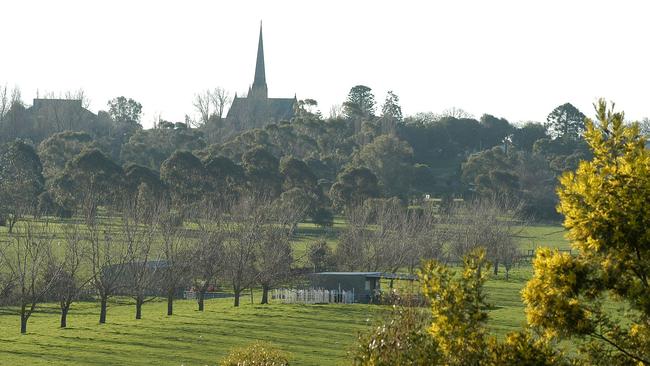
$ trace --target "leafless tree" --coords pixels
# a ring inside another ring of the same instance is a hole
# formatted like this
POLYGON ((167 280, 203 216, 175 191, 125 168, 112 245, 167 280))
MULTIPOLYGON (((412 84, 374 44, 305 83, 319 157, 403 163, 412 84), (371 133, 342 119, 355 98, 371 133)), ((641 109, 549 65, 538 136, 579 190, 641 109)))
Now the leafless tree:
POLYGON ((136 301, 136 319, 142 319, 142 305, 147 301, 155 298, 155 285, 158 279, 161 262, 155 257, 154 248, 157 233, 156 229, 157 219, 157 210, 148 210, 138 205, 136 199, 126 200, 122 207, 121 230, 128 252, 128 256, 131 260, 126 265, 125 275, 126 293, 136 301))
POLYGON ((193 249, 191 258, 192 264, 192 279, 193 285, 197 292, 197 297, 198 311, 203 311, 205 294, 211 286, 215 284, 216 279, 219 274, 223 272, 224 262, 223 256, 224 244, 227 235, 225 217, 225 210, 220 207, 216 207, 208 202, 205 202, 202 208, 203 215, 195 215, 196 237, 196 243, 193 249))
POLYGON ((291 267, 294 258, 291 243, 291 239, 299 221, 305 216, 300 213, 306 211, 307 203, 297 206, 295 202, 292 210, 288 210, 282 205, 263 203, 259 209, 267 212, 265 216, 270 219, 261 229, 261 235, 258 247, 257 266, 259 282, 262 287, 262 304, 268 304, 268 294, 271 289, 279 283, 288 279, 291 274, 291 267))
POLYGON ((89 250, 84 234, 77 223, 71 222, 67 222, 62 225, 61 229, 64 238, 63 243, 64 247, 61 253, 51 253, 48 269, 48 277, 52 278, 53 284, 50 292, 59 303, 61 312, 60 315, 60 327, 63 328, 67 327, 67 316, 73 302, 77 300, 79 296, 92 279, 83 269, 89 250))
POLYGON ((94 219, 86 224, 87 230, 87 239, 90 244, 90 261, 92 273, 92 283, 95 288, 100 299, 100 315, 99 322, 103 325, 106 321, 108 299, 116 294, 120 289, 124 287, 124 278, 126 274, 127 265, 132 261, 131 252, 128 247, 116 234, 110 232, 110 226, 103 226, 94 219))
POLYGON ((469 202, 460 203, 453 206, 450 211, 449 221, 447 224, 451 231, 450 252, 455 259, 461 258, 476 247, 485 247, 488 259, 493 263, 494 275, 498 274, 499 266, 503 261, 510 261, 513 251, 518 250, 514 237, 522 231, 521 210, 521 204, 517 203, 512 204, 503 200, 491 199, 483 199, 469 202))
POLYGON ((461 108, 455 107, 451 107, 442 111, 440 115, 442 117, 451 117, 459 119, 473 118, 473 115, 467 112, 461 108))
POLYGON ((22 93, 19 87, 18 86, 14 86, 12 90, 10 101, 10 107, 14 105, 14 104, 18 104, 22 105, 23 104, 22 97, 22 93))
POLYGON ((211 101, 213 105, 215 112, 215 116, 220 119, 223 117, 225 110, 232 101, 230 93, 221 87, 217 87, 212 91, 211 96, 211 101))
POLYGON ((251 287, 258 280, 258 272, 255 267, 258 254, 258 246, 262 239, 262 229, 266 221, 265 212, 261 207, 265 206, 259 202, 267 200, 261 199, 255 199, 251 197, 245 197, 232 207, 232 220, 229 225, 229 237, 224 244, 224 271, 225 276, 231 284, 234 292, 234 306, 239 306, 241 293, 246 289, 251 287))
POLYGON ((6 265, 14 278, 16 301, 19 307, 21 323, 20 328, 20 333, 26 333, 28 320, 35 310, 37 305, 51 288, 59 274, 59 270, 55 270, 51 276, 47 276, 49 258, 54 234, 50 226, 39 223, 27 221, 20 225, 17 229, 9 238, 9 245, 2 253, 6 265))
POLYGON ((208 89, 206 91, 196 94, 194 98, 193 105, 194 107, 200 115, 200 124, 206 124, 208 121, 212 113, 211 106, 212 108, 211 97, 211 93, 208 89))
POLYGON ((177 290, 184 286, 188 283, 191 276, 192 256, 192 249, 186 242, 188 235, 188 231, 181 225, 176 225, 167 205, 161 204, 162 217, 159 221, 159 234, 162 240, 162 245, 160 257, 164 262, 164 267, 159 269, 162 273, 162 287, 166 294, 167 300, 167 316, 173 315, 173 303, 177 290))
POLYGON ((343 117, 344 116, 343 109, 342 105, 338 104, 337 104, 330 106, 329 114, 329 118, 332 119, 338 119, 343 117))
POLYGON ((212 90, 208 89, 195 95, 193 105, 200 115, 200 124, 206 124, 213 117, 221 119, 225 110, 232 100, 228 92, 224 88, 218 87, 212 90))
POLYGON ((412 272, 419 266, 421 261, 425 259, 441 259, 443 251, 444 241, 437 211, 431 206, 426 206, 419 210, 410 210, 405 207, 396 199, 377 199, 365 201, 362 205, 350 208, 347 212, 348 226, 342 233, 335 253, 336 261, 341 268, 347 270, 380 271, 394 272, 406 267, 412 272))
POLYGON ((7 86, 5 83, 4 85, 0 85, 0 121, 3 120, 10 107, 10 102, 8 93, 7 86))

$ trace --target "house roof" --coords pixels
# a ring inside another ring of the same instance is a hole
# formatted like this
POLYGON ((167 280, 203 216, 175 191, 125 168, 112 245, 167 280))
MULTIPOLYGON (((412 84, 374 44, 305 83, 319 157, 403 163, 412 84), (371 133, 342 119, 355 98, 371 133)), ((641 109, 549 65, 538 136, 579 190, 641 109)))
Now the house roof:
POLYGON ((417 280, 418 278, 416 275, 408 274, 393 273, 383 272, 321 272, 319 273, 314 273, 314 275, 321 276, 356 276, 368 278, 382 278, 386 279, 409 280, 417 280))

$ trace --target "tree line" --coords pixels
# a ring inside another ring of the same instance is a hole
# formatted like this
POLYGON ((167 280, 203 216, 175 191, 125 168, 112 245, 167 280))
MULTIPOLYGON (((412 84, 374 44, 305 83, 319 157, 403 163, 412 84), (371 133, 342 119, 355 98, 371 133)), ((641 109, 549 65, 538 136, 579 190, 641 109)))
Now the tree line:
MULTIPOLYGON (((66 164, 85 149, 95 149, 124 169, 134 164, 152 171, 151 176, 158 174, 163 181, 164 165, 177 151, 188 152, 204 162, 213 159, 212 169, 236 186, 242 183, 242 169, 252 185, 252 176, 275 196, 286 191, 280 170, 284 161, 287 170, 297 174, 304 191, 313 200, 312 215, 327 222, 332 213, 343 212, 344 206, 366 198, 397 197, 406 203, 419 203, 427 196, 446 199, 505 196, 517 198, 525 203, 524 209, 529 216, 544 220, 557 220, 555 187, 560 173, 577 167, 577 162, 591 157, 583 137, 584 115, 569 103, 559 106, 549 113, 546 122, 515 125, 505 119, 486 114, 477 119, 458 108, 450 108, 439 114, 423 113, 403 117, 397 94, 389 92, 381 106, 376 101, 371 88, 359 85, 352 88, 342 106, 332 110, 329 117, 322 116, 316 101, 309 99, 297 101, 292 120, 269 124, 258 121, 253 124, 262 128, 234 128, 223 116, 230 100, 228 92, 219 88, 197 94, 194 103, 199 117, 172 123, 157 116, 151 129, 142 129, 142 104, 121 96, 108 102, 107 110, 95 114, 83 112, 88 99, 82 92, 70 93, 63 97, 80 101, 78 108, 68 104, 43 104, 27 108, 17 89, 6 99, 0 119, 0 139, 10 143, 18 139, 34 147, 41 160, 48 190, 53 194, 56 177, 64 175, 66 164)), ((196 161, 186 154, 174 157, 196 165, 196 161)))

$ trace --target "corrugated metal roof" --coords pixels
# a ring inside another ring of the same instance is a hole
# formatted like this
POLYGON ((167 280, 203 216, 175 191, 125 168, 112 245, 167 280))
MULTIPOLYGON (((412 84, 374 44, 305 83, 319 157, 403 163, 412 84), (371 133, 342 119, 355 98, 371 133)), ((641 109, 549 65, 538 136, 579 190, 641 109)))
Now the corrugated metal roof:
POLYGON ((381 272, 321 272, 319 273, 314 273, 314 275, 325 276, 329 275, 338 276, 357 276, 369 278, 384 278, 388 279, 409 280, 417 280, 418 278, 416 275, 408 274, 393 273, 381 272))

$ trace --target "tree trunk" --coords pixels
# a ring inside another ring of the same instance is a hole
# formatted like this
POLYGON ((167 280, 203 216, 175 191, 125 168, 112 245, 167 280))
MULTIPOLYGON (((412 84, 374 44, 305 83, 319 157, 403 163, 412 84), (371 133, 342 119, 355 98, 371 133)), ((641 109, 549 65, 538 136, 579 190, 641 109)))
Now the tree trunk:
POLYGON ((234 306, 237 307, 240 305, 240 298, 241 290, 234 290, 234 306))
POLYGON ((262 285, 262 291, 263 289, 261 304, 268 304, 268 295, 270 288, 270 286, 266 285, 262 285))
POLYGON ((497 260, 495 260, 494 265, 494 275, 496 276, 498 275, 499 265, 499 261, 497 260))
POLYGON ((27 305, 23 304, 21 306, 21 334, 25 334, 27 330, 27 324, 28 316, 26 312, 26 306, 27 305))
POLYGON ((60 327, 62 328, 66 328, 67 326, 67 316, 69 309, 70 305, 69 303, 67 304, 62 304, 61 310, 60 327))
POLYGON ((168 316, 172 316, 173 314, 173 302, 174 292, 174 288, 170 288, 169 290, 168 288, 167 301, 167 314, 168 316))
POLYGON ((198 311, 204 311, 204 300, 205 290, 201 289, 199 292, 198 297, 198 311))
POLYGON ((252 305, 254 303, 253 290, 251 286, 250 291, 250 301, 252 305))
POLYGON ((144 301, 143 300, 141 297, 137 297, 139 298, 136 298, 136 314, 135 318, 137 319, 141 319, 142 317, 142 306, 144 301))
POLYGON ((107 298, 106 294, 101 296, 100 307, 100 317, 99 322, 100 324, 104 324, 106 323, 107 303, 107 298))

